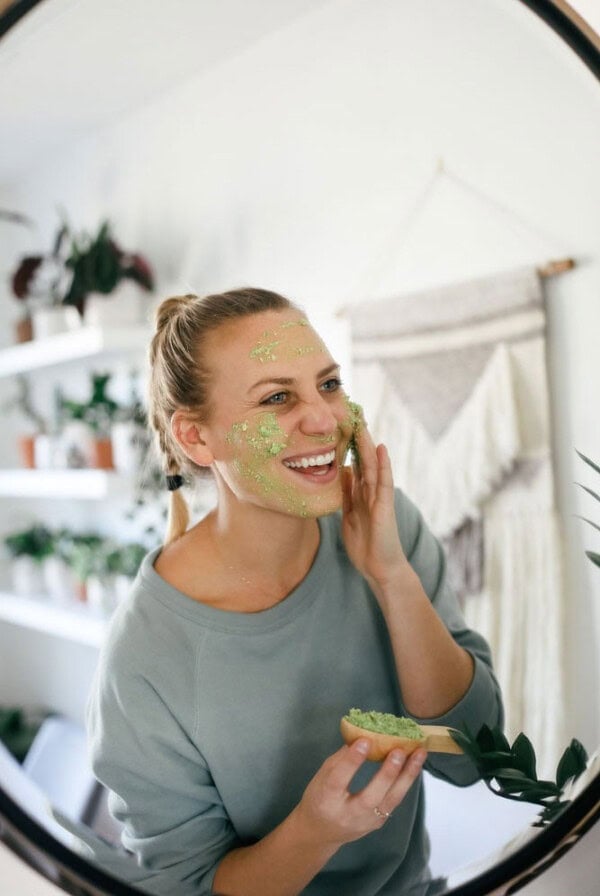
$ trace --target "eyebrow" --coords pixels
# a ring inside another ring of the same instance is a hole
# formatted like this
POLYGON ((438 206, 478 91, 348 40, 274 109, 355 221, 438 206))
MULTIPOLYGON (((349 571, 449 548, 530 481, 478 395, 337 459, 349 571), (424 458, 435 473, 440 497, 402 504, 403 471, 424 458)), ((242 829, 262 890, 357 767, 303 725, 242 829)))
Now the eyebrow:
MULTIPOLYGON (((252 392, 258 387, 265 384, 290 385, 295 382, 294 378, 286 377, 268 377, 255 382, 248 391, 248 393, 252 392)), ((320 371, 316 375, 316 380, 332 372, 340 369, 340 365, 335 362, 320 371)))

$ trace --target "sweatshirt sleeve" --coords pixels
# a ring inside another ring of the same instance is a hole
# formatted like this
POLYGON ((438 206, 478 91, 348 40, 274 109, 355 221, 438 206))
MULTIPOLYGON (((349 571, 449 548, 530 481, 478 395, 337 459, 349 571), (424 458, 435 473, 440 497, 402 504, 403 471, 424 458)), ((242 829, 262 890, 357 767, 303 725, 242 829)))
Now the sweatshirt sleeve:
POLYGON ((110 791, 109 806, 112 813, 124 825, 122 845, 135 855, 138 865, 136 887, 157 896, 208 896, 212 891, 213 880, 219 860, 239 843, 205 761, 146 675, 141 673, 123 648, 120 653, 109 648, 101 659, 87 708, 87 723, 93 769, 97 777, 110 791))
MULTIPOLYGON (((474 659, 474 674, 469 688, 456 705, 443 715, 433 718, 415 718, 418 723, 460 728, 465 722, 475 733, 483 724, 503 726, 504 716, 500 688, 493 672, 490 648, 484 638, 467 626, 454 593, 447 580, 446 560, 442 546, 428 528, 417 508, 401 491, 397 490, 395 498, 397 519, 401 541, 408 560, 419 577, 425 591, 456 643, 469 652, 474 659)), ((461 786, 473 783, 478 777, 475 767, 467 757, 444 754, 430 754, 425 767, 436 776, 461 786)))

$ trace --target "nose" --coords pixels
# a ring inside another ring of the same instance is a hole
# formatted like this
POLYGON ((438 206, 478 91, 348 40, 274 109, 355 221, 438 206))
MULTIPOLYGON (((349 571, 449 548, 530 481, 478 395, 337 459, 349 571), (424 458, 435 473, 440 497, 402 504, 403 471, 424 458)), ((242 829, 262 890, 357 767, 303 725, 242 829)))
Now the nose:
POLYGON ((307 435, 330 435, 334 433, 338 426, 338 421, 333 409, 330 401, 319 392, 315 396, 303 403, 300 424, 300 430, 307 435))

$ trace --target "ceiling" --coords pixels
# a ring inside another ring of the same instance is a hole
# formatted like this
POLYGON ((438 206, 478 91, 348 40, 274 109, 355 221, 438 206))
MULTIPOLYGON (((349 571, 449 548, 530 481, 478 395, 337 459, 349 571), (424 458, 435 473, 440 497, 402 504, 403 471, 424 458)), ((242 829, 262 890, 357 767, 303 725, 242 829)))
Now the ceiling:
POLYGON ((44 0, 0 41, 0 119, 4 136, 0 146, 0 185, 8 183, 42 157, 94 128, 112 122, 189 77, 211 69, 302 16, 328 4, 328 0, 201 0, 170 0, 167 8, 162 0, 44 0))
MULTIPOLYGON (((164 0, 44 0, 0 41, 0 119, 5 137, 0 144, 0 187, 20 177, 41 158, 102 125, 111 123, 188 78, 213 68, 299 18, 330 4, 333 0, 201 0, 170 0, 166 13, 164 0)), ((575 0, 571 4, 600 34, 600 0, 575 0)), ((556 5, 566 7, 562 0, 556 0, 556 5)))

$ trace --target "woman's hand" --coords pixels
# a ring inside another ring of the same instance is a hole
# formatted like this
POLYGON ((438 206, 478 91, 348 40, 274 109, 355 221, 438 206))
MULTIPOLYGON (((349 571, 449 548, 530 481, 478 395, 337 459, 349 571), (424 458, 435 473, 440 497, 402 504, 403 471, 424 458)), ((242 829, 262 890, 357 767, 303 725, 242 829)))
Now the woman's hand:
POLYGON ((350 746, 345 746, 327 759, 310 782, 296 810, 297 819, 321 843, 339 846, 357 839, 381 827, 404 798, 420 772, 427 755, 425 750, 419 748, 408 757, 400 750, 395 749, 386 758, 381 767, 366 786, 358 793, 350 793, 348 788, 356 772, 365 760, 369 743, 360 739, 350 746))
POLYGON ((354 566, 366 579, 372 588, 383 587, 389 582, 396 580, 407 564, 398 533, 394 507, 394 490, 390 459, 384 444, 376 446, 364 424, 355 435, 359 460, 354 459, 351 467, 345 467, 343 471, 343 506, 342 533, 347 553, 354 566))
POLYGON ((389 816, 401 802, 419 774, 426 755, 424 749, 418 749, 407 758, 400 750, 393 750, 370 781, 360 792, 351 794, 348 788, 356 772, 365 760, 368 749, 368 741, 361 739, 350 746, 345 746, 327 758, 308 785, 300 801, 279 825, 256 843, 231 850, 219 863, 214 879, 214 892, 245 894, 249 896, 299 896, 340 847, 382 827, 389 816))

